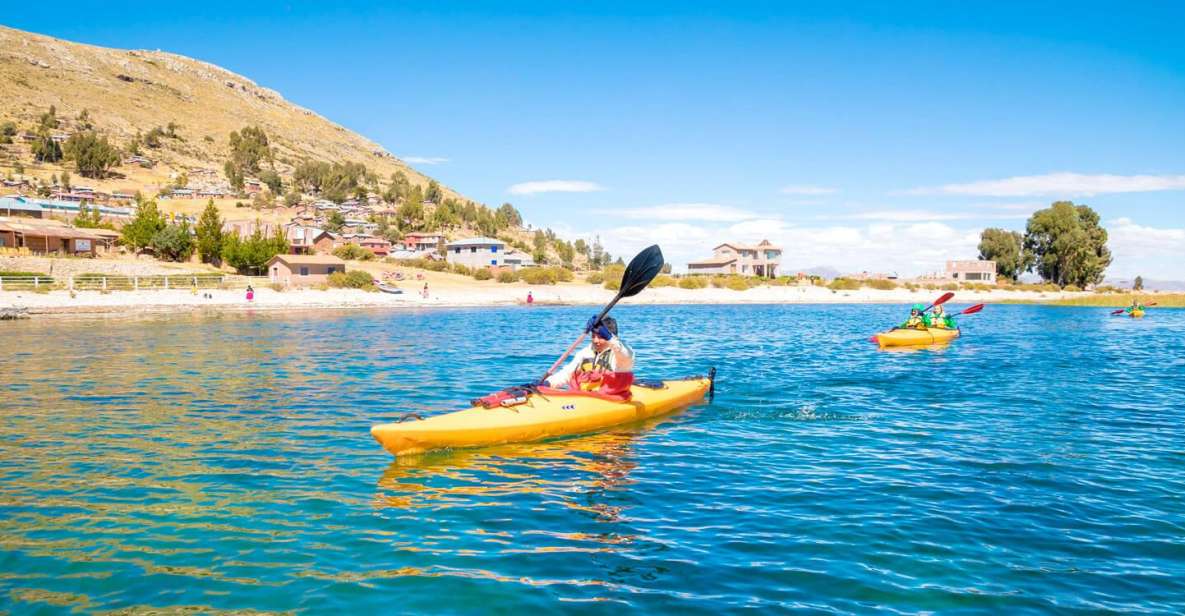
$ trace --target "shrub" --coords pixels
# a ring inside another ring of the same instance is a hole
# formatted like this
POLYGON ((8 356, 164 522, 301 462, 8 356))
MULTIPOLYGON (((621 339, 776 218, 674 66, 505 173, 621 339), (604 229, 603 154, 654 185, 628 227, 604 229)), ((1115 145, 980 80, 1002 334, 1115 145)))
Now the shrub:
POLYGON ((676 286, 677 282, 671 275, 660 274, 653 279, 649 286, 652 287, 671 287, 676 286))
POLYGON ((948 284, 941 285, 940 289, 946 291, 954 291, 959 290, 959 285, 956 283, 946 283, 948 284))
POLYGON ((467 266, 459 263, 454 263, 456 264, 451 264, 450 271, 457 274, 464 275, 468 276, 473 274, 473 270, 467 266))
POLYGON ((867 286, 877 290, 891 290, 897 288, 897 284, 893 280, 877 279, 865 281, 865 286, 867 286))
POLYGON ((1067 292, 1081 292, 1082 290, 1081 288, 1075 285, 1071 284, 1066 286, 1062 288, 1062 291, 1067 292))
POLYGON ((604 281, 604 275, 600 272, 590 272, 586 277, 586 282, 590 284, 602 284, 604 281))
POLYGON ((333 249, 333 255, 344 260, 369 261, 375 258, 374 253, 370 250, 353 243, 348 243, 333 249))
POLYGON ((725 282, 725 287, 731 290, 740 291, 748 290, 751 286, 751 281, 748 279, 740 277, 729 277, 725 282))
POLYGON ((565 268, 552 266, 553 267, 542 267, 528 268, 524 269, 519 272, 519 279, 530 284, 550 285, 562 281, 570 281, 572 278, 572 273, 565 268))
POLYGON ((557 266, 552 268, 554 270, 556 277, 559 282, 570 282, 574 280, 574 274, 572 270, 565 267, 561 267, 557 266))
POLYGON ((621 265, 611 265, 604 268, 603 272, 604 280, 603 285, 605 289, 612 290, 616 290, 620 289, 621 283, 625 268, 621 265))
POLYGON ((481 281, 487 280, 491 280, 493 276, 492 272, 487 268, 481 268, 474 271, 472 275, 474 279, 481 281))
POLYGON ((684 289, 700 289, 708 287, 709 282, 708 278, 701 276, 686 276, 679 279, 678 286, 684 289))
POLYGON ((497 280, 500 283, 513 283, 517 281, 518 277, 517 273, 511 270, 503 270, 498 273, 497 280))
POLYGON ((861 287, 861 283, 859 281, 840 277, 842 278, 837 278, 832 281, 827 286, 831 291, 850 290, 857 290, 861 287))
POLYGON ((282 292, 286 290, 286 286, 284 284, 277 282, 273 282, 268 285, 272 290, 278 292, 282 292))
POLYGON ((916 283, 908 282, 904 284, 905 288, 912 292, 917 291, 919 287, 916 283))
POLYGON ((372 291, 376 290, 372 276, 366 272, 358 270, 354 270, 346 272, 334 272, 328 276, 328 282, 329 286, 339 288, 354 288, 372 291))

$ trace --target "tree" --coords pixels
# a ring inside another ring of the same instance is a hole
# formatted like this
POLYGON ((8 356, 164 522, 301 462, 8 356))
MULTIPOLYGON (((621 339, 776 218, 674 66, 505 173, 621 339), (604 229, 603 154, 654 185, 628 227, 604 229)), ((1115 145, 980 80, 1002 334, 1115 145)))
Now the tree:
POLYGON ((438 183, 434 180, 430 180, 424 195, 424 200, 427 201, 438 204, 441 202, 442 192, 438 183))
POLYGON ((78 115, 76 119, 79 127, 85 130, 89 130, 93 128, 93 124, 91 122, 91 117, 88 110, 84 108, 78 115))
POLYGON ((1137 275, 1134 280, 1132 287, 1133 291, 1142 291, 1144 288, 1144 282, 1142 276, 1137 275))
POLYGON ((122 229, 122 237, 124 244, 137 251, 150 246, 155 235, 167 226, 164 215, 159 211, 155 202, 150 200, 138 199, 135 216, 122 229))
POLYGON ((55 129, 59 127, 60 123, 56 115, 56 107, 52 104, 47 111, 39 117, 39 129, 46 132, 51 129, 55 129))
POLYGON ((1106 245, 1108 232, 1100 226, 1098 214, 1088 206, 1075 204, 1068 201, 1058 201, 1048 208, 1035 212, 1028 221, 1024 245, 1035 257, 1037 273, 1045 280, 1063 286, 1072 285, 1084 287, 1102 282, 1105 270, 1112 260, 1111 254, 1106 245))
POLYGON ((62 148, 52 137, 48 130, 43 128, 38 133, 32 147, 32 152, 36 161, 43 162, 55 163, 61 160, 63 156, 62 148))
POLYGON ((301 201, 301 193, 295 189, 291 189, 284 197, 284 204, 288 207, 295 207, 299 205, 301 201))
POLYGON ((158 257, 168 260, 182 262, 188 260, 193 253, 194 245, 188 222, 183 218, 179 225, 168 225, 156 232, 151 239, 151 245, 158 257))
POLYGON ((589 257, 589 247, 586 242, 582 239, 577 239, 573 244, 575 251, 579 254, 589 257))
POLYGON ((224 172, 231 187, 240 192, 244 186, 244 177, 242 173, 231 161, 227 161, 224 165, 224 172))
POLYGON ((223 221, 212 199, 210 199, 199 220, 196 230, 197 250, 202 262, 206 263, 217 264, 220 260, 223 242, 223 221))
POLYGON ((0 144, 10 144, 13 142, 13 138, 17 132, 17 127, 15 123, 11 121, 7 121, 0 125, 0 144))
POLYGON ((345 223, 345 218, 339 211, 333 210, 327 218, 325 226, 326 230, 339 234, 345 223))
POLYGON ((509 203, 503 203, 495 212, 495 217, 497 224, 500 229, 509 228, 516 228, 522 226, 522 218, 518 211, 509 203))
POLYGON ((256 228, 250 237, 244 239, 233 233, 224 234, 222 257, 224 261, 240 272, 249 274, 261 272, 266 266, 267 262, 276 255, 287 251, 287 240, 282 238, 282 231, 278 230, 272 237, 264 237, 260 222, 256 220, 256 228))
POLYGON ((73 221, 73 225, 78 228, 101 228, 110 225, 105 225, 101 219, 101 214, 97 206, 89 207, 84 203, 80 205, 79 212, 75 217, 73 221))
POLYGON ((403 203, 400 204, 396 211, 397 220, 401 230, 418 229, 423 219, 424 214, 421 189, 416 185, 409 192, 403 203))
POLYGON ((256 175, 261 170, 260 163, 264 161, 271 162, 272 154, 266 132, 258 126, 248 126, 237 132, 233 131, 229 135, 231 154, 230 162, 244 175, 256 175))
POLYGON ((983 230, 978 248, 980 260, 986 260, 995 261, 997 276, 1015 281, 1019 279, 1020 275, 1030 270, 1034 263, 1034 257, 1032 253, 1024 248, 1024 237, 1019 231, 1010 231, 998 228, 988 228, 983 230))
POLYGON ((259 180, 269 188, 273 194, 279 195, 282 191, 283 185, 281 176, 274 170, 269 169, 262 171, 259 175, 259 180))
POLYGON ((118 165, 120 161, 119 151, 110 143, 105 136, 101 137, 92 131, 72 134, 66 142, 64 150, 66 156, 74 161, 79 173, 85 177, 92 178, 104 178, 111 167, 118 165))
POLYGON ((71 177, 68 171, 63 170, 60 177, 60 182, 63 188, 67 190, 71 190, 71 177))

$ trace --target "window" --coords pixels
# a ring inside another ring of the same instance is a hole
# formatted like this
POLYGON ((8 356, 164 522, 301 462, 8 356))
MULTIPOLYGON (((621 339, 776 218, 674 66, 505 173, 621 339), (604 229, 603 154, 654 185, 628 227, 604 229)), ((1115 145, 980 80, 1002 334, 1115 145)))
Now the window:
POLYGON ((499 248, 495 245, 493 246, 491 246, 491 253, 496 253, 498 249, 499 248))
POLYGON ((329 266, 327 269, 327 274, 331 274, 335 272, 335 268, 333 266, 329 266))
POLYGON ((307 266, 301 266, 300 269, 300 274, 301 276, 305 276, 309 275, 309 270, 307 266))
POLYGON ((495 266, 498 265, 497 260, 498 259, 491 259, 490 264, 491 265, 495 266))
POLYGON ((461 253, 461 249, 460 247, 456 247, 454 251, 456 255, 461 253))
POLYGON ((472 253, 476 253, 477 249, 475 246, 470 248, 471 252, 472 253))

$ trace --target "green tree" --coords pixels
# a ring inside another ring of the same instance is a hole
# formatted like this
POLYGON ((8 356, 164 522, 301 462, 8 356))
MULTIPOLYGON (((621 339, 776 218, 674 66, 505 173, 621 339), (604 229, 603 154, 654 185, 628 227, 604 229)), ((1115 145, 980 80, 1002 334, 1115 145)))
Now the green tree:
POLYGON ((223 242, 223 221, 212 199, 210 199, 199 220, 196 230, 196 238, 197 248, 201 261, 205 263, 218 264, 220 260, 223 242))
POLYGON ((13 138, 17 132, 17 127, 15 123, 10 120, 0 124, 0 144, 10 144, 13 142, 13 138))
POLYGON ((67 190, 71 190, 71 177, 68 171, 63 170, 60 177, 60 182, 63 188, 67 190))
POLYGON ((412 187, 404 201, 400 204, 396 211, 396 216, 401 230, 412 230, 419 229, 424 217, 424 212, 421 189, 418 186, 412 187))
POLYGON ((85 203, 80 205, 79 212, 75 217, 73 221, 74 226, 80 228, 101 228, 109 226, 102 222, 101 215, 98 206, 87 206, 85 203))
POLYGON ((1144 282, 1142 276, 1137 275, 1134 280, 1132 288, 1135 291, 1142 291, 1144 288, 1144 282))
POLYGON ((288 207, 295 207, 299 205, 301 201, 301 193, 295 189, 292 189, 284 195, 284 204, 288 207))
POLYGON ((1050 207, 1036 212, 1030 217, 1026 229, 1024 248, 1034 254, 1037 273, 1045 280, 1063 286, 1072 285, 1083 287, 1101 282, 1105 271, 1113 258, 1106 244, 1108 236, 1106 230, 1101 227, 1098 214, 1088 206, 1075 204, 1068 201, 1058 201, 1050 207))
POLYGON ((281 247, 276 233, 269 237, 264 235, 260 224, 257 220, 255 231, 249 237, 244 239, 233 233, 228 233, 224 235, 222 259, 241 273, 250 274, 257 274, 265 270, 268 261, 276 255, 287 251, 287 241, 282 241, 285 246, 281 247))
POLYGON ((345 223, 345 219, 341 212, 334 209, 328 216, 325 225, 326 230, 335 233, 340 233, 345 223))
POLYGON ((231 161, 227 161, 224 165, 224 172, 231 187, 240 192, 244 186, 244 176, 240 170, 231 161))
POLYGON ((281 176, 274 170, 269 169, 262 171, 259 175, 259 180, 269 188, 273 194, 277 195, 282 194, 283 184, 281 176))
POLYGON ((85 130, 89 130, 93 128, 93 124, 91 122, 91 117, 88 110, 84 108, 78 115, 76 119, 79 127, 85 130))
POLYGON ((424 200, 439 204, 442 199, 442 192, 438 183, 434 180, 430 180, 424 195, 424 200))
POLYGON ((158 209, 155 201, 138 199, 137 203, 136 212, 132 220, 125 224, 122 230, 122 238, 125 245, 131 247, 135 252, 150 246, 155 235, 167 226, 165 216, 158 209))
POLYGON ((1024 248, 1024 236, 1019 232, 996 228, 988 228, 983 230, 978 248, 980 260, 990 260, 995 262, 998 276, 1014 281, 1019 279, 1020 275, 1030 270, 1034 263, 1034 257, 1032 253, 1024 248))
POLYGON ((232 130, 229 137, 231 153, 230 161, 242 175, 254 175, 260 173, 262 161, 272 162, 272 153, 266 132, 258 126, 248 126, 237 132, 232 130))
POLYGON ((101 137, 93 132, 90 131, 71 135, 65 144, 64 150, 66 157, 74 161, 79 173, 85 177, 92 178, 101 178, 105 177, 110 168, 119 164, 120 158, 118 149, 111 145, 105 136, 101 137))
POLYGON ((589 257, 589 247, 586 242, 582 239, 577 239, 573 244, 574 250, 579 254, 589 257))
POLYGON ((39 117, 39 129, 46 132, 49 130, 58 128, 60 124, 56 114, 56 107, 52 104, 47 111, 39 117))
POLYGON ((182 262, 186 261, 193 255, 194 243, 188 222, 184 218, 179 225, 168 225, 156 232, 151 239, 151 246, 159 258, 174 261, 182 262))
POLYGON ((36 161, 41 162, 55 163, 59 161, 63 158, 63 152, 58 142, 54 140, 48 130, 43 128, 38 133, 35 140, 32 145, 32 152, 36 161))
POLYGON ((495 219, 500 229, 522 227, 522 218, 518 211, 509 203, 504 203, 495 211, 495 219))

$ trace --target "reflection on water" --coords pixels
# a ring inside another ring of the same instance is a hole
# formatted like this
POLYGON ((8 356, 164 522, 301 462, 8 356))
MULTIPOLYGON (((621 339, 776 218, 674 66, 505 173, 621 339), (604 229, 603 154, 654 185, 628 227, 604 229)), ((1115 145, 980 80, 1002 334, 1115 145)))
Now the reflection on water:
POLYGON ((1179 538, 1185 518, 1181 407, 1185 366, 1179 343, 1185 313, 1165 311, 1143 321, 1109 319, 1089 311, 993 306, 968 322, 955 344, 885 353, 866 341, 871 332, 899 317, 900 306, 624 307, 618 319, 648 377, 661 379, 720 369, 717 401, 664 419, 579 438, 392 459, 371 439, 368 428, 405 412, 438 413, 507 383, 523 382, 548 365, 586 309, 479 310, 215 316, 0 324, 8 355, 0 357, 0 612, 133 611, 476 612, 568 609, 661 612, 801 609, 855 613, 887 611, 1183 611, 1185 586, 1179 538))

